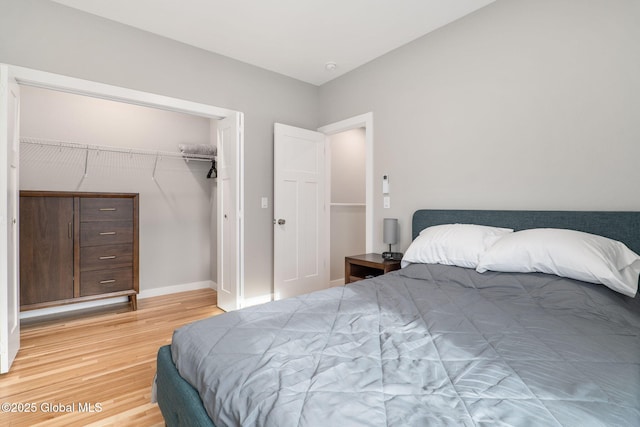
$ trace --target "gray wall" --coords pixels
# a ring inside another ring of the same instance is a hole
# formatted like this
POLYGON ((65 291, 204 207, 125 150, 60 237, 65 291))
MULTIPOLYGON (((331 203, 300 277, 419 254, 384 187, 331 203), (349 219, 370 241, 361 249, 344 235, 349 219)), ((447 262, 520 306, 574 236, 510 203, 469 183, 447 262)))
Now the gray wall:
POLYGON ((489 6, 371 62, 321 87, 321 125, 370 111, 374 113, 375 143, 374 249, 384 250, 381 235, 383 217, 399 217, 401 233, 400 250, 409 245, 411 212, 419 208, 586 209, 640 209, 637 186, 640 181, 638 162, 640 155, 640 2, 633 0, 592 1, 574 0, 499 0, 489 6), (383 172, 391 176, 391 209, 383 209, 379 185, 383 172))
MULTIPOLYGON (((20 164, 20 186, 22 190, 127 192, 140 193, 140 292, 166 286, 214 280, 216 276, 211 274, 211 268, 216 266, 211 253, 211 241, 215 242, 215 227, 211 228, 211 207, 215 181, 205 179, 211 162, 185 161, 180 158, 162 157, 156 165, 154 156, 145 156, 91 151, 87 163, 87 177, 84 176, 85 152, 81 150, 22 144, 20 164), (154 165, 156 170, 152 180, 154 165)), ((86 144, 176 152, 178 143, 211 144, 211 125, 209 119, 195 116, 31 87, 21 87, 20 135, 25 137, 51 139, 86 144)))
MULTIPOLYGON (((273 122, 280 122, 311 129, 317 128, 318 108, 318 88, 296 80, 88 14, 44 0, 0 0, 0 62, 36 69, 242 111, 245 115, 245 233, 246 254, 245 275, 245 298, 260 297, 271 293, 273 272, 272 267, 272 209, 260 209, 260 197, 265 196, 272 200, 273 160, 273 122)), ((176 230, 182 225, 175 223, 176 230)))

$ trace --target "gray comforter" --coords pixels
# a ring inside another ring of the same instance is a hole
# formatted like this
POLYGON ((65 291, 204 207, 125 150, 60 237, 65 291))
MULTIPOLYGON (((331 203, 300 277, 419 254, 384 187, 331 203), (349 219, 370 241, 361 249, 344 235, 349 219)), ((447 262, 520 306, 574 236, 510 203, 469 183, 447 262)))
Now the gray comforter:
POLYGON ((208 413, 217 426, 479 426, 640 426, 640 298, 629 298, 601 286, 540 274, 477 273, 473 270, 447 266, 414 264, 394 273, 345 286, 257 306, 203 320, 175 331, 171 353, 181 375, 198 390, 208 413))

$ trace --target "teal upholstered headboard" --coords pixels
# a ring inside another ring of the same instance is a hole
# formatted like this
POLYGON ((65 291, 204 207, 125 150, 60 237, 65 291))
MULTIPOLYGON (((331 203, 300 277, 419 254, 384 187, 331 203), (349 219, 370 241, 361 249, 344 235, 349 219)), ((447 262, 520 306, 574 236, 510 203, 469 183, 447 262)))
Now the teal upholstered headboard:
POLYGON ((522 211, 500 210, 433 210, 426 209, 416 211, 413 216, 412 225, 412 239, 416 237, 420 231, 429 226, 453 223, 462 223, 494 226, 511 228, 518 230, 533 228, 561 228, 577 230, 603 236, 623 242, 633 251, 640 254, 640 212, 614 211, 522 211))

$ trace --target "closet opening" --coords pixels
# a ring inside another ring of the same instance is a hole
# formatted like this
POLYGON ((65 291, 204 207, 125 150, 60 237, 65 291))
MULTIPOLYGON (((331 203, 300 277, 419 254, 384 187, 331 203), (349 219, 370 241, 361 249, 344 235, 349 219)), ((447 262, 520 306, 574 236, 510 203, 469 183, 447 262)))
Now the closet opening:
POLYGON ((355 255, 373 252, 373 144, 374 138, 373 113, 369 112, 320 127, 318 131, 326 135, 327 158, 326 177, 327 198, 326 203, 329 207, 329 213, 326 224, 327 234, 327 275, 330 286, 344 285, 345 257, 355 255))
MULTIPOLYGON (((204 104, 8 65, 8 80, 17 82, 19 88, 18 127, 20 152, 19 190, 139 193, 140 273, 140 298, 207 287, 218 288, 220 307, 230 311, 242 305, 243 283, 243 160, 243 114, 235 111, 204 104), (217 147, 217 157, 198 158, 198 152, 186 160, 179 150, 180 143, 217 147), (219 249, 222 242, 233 251, 226 255, 219 249)), ((81 304, 74 304, 73 308, 83 308, 81 304)))
POLYGON ((330 286, 344 285, 344 257, 366 253, 366 161, 365 128, 360 127, 328 136, 328 140, 330 156, 330 252, 330 286))
MULTIPOLYGON (((213 286, 217 274, 216 255, 216 180, 207 178, 212 163, 199 158, 185 159, 180 155, 179 144, 198 144, 215 146, 218 120, 199 116, 35 87, 21 86, 20 110, 20 191, 111 193, 139 193, 139 276, 141 297, 160 293, 168 287, 191 289, 213 286)), ((43 314, 41 310, 21 312, 22 318, 43 314)), ((27 268, 29 260, 22 259, 22 269, 27 268)))

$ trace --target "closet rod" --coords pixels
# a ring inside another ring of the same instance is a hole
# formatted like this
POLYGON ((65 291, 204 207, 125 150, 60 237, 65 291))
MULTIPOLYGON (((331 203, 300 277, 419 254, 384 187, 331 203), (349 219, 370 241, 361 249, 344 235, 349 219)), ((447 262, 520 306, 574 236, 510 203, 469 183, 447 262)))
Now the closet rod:
POLYGON ((20 137, 20 142, 23 143, 44 146, 48 146, 60 148, 70 148, 75 149, 90 150, 129 154, 142 155, 158 157, 166 157, 179 158, 187 160, 204 161, 210 162, 217 157, 212 155, 192 154, 185 154, 177 152, 166 152, 154 150, 134 149, 119 147, 84 144, 56 140, 28 137, 20 137))

